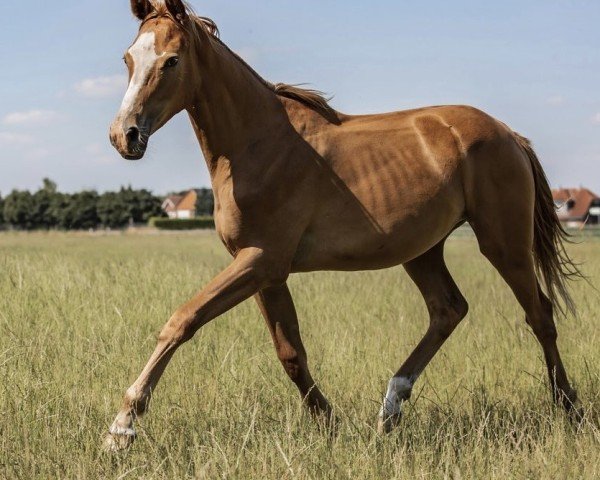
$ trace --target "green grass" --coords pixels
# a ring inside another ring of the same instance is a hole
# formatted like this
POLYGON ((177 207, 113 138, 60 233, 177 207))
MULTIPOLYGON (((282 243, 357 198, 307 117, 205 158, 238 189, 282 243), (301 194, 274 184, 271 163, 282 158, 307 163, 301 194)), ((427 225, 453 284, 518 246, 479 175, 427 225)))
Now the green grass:
MULTIPOLYGON (((205 327, 177 353, 156 391, 149 413, 139 424, 139 438, 129 453, 113 456, 100 451, 101 440, 119 406, 123 391, 136 377, 154 347, 157 333, 174 310, 228 263, 228 256, 213 233, 151 235, 2 234, 0 243, 0 478, 258 478, 351 478, 600 478, 600 382, 599 293, 581 281, 573 286, 580 317, 558 320, 559 343, 567 369, 588 411, 589 420, 578 433, 552 405, 540 349, 507 287, 480 254, 472 236, 451 238, 446 249, 447 262, 470 305, 469 314, 418 381, 399 430, 385 438, 375 434, 376 416, 388 379, 417 343, 428 322, 421 296, 400 267, 378 272, 301 274, 290 278, 313 374, 342 419, 338 437, 330 442, 303 410, 296 391, 276 359, 266 328, 253 301, 248 301, 205 327)), ((600 284, 600 240, 589 238, 570 249, 594 284, 600 284)))

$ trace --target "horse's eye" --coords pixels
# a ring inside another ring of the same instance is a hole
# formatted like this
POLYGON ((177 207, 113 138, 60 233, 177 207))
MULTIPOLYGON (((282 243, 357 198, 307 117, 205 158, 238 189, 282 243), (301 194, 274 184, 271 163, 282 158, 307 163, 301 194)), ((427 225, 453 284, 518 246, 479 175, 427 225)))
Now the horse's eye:
POLYGON ((177 65, 179 61, 179 57, 175 56, 174 56, 167 59, 164 65, 165 68, 171 68, 177 65))

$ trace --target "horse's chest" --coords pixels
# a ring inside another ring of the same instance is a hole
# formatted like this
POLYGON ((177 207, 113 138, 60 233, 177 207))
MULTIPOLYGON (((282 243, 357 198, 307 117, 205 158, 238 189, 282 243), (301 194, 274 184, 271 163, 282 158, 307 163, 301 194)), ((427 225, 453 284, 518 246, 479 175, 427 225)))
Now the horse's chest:
POLYGON ((246 196, 240 198, 239 192, 229 185, 220 188, 215 194, 215 225, 217 233, 231 254, 235 255, 239 250, 248 246, 258 236, 263 229, 261 227, 261 219, 265 216, 258 214, 262 211, 258 202, 251 203, 246 201, 246 196))
POLYGON ((217 232, 229 251, 234 254, 241 249, 261 243, 267 238, 273 237, 272 226, 282 215, 279 209, 284 202, 289 189, 273 188, 273 183, 253 176, 239 177, 234 182, 232 174, 224 174, 218 183, 213 180, 213 187, 215 199, 215 224, 217 232))
POLYGON ((215 195, 215 211, 214 215, 215 221, 215 226, 217 233, 229 252, 234 256, 242 247, 242 228, 241 213, 234 202, 232 202, 226 197, 215 195))

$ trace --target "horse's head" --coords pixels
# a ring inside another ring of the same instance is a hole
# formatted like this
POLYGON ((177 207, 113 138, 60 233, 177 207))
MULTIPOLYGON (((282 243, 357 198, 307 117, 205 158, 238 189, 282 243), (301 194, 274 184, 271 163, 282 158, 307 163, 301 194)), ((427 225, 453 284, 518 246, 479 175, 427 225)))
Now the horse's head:
POLYGON ((189 77, 192 68, 191 55, 191 41, 188 33, 192 24, 182 0, 131 0, 131 7, 134 15, 142 21, 138 35, 132 45, 125 53, 124 58, 129 74, 129 85, 118 113, 110 128, 110 139, 112 144, 125 159, 134 160, 142 158, 146 150, 149 137, 175 115, 186 107, 188 100, 185 96, 190 89, 184 88, 184 84, 189 77))

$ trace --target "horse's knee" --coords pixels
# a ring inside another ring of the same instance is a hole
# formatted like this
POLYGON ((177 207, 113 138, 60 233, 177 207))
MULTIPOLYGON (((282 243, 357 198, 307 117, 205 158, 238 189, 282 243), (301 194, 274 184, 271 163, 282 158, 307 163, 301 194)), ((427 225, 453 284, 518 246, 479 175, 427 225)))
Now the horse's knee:
POLYGON ((429 305, 430 319, 430 328, 434 330, 438 335, 445 339, 450 335, 462 320, 467 315, 469 306, 467 302, 458 291, 448 299, 442 303, 432 303, 429 305))
POLYGON ((295 383, 299 381, 303 378, 304 371, 306 367, 306 359, 304 355, 289 347, 279 347, 277 350, 277 356, 289 378, 295 383))

